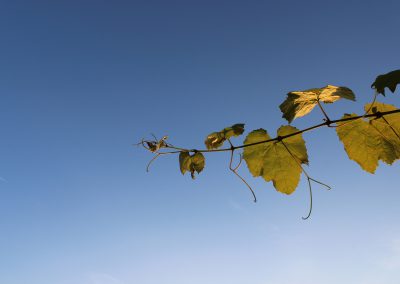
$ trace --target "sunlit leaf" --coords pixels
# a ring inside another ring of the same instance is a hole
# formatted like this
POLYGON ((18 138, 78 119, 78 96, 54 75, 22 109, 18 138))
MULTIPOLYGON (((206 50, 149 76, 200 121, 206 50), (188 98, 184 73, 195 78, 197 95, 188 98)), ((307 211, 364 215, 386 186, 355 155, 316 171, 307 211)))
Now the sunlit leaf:
POLYGON ((351 89, 350 89, 346 87, 338 87, 330 85, 329 85, 324 88, 321 89, 321 93, 319 95, 319 100, 325 103, 332 103, 342 98, 350 100, 355 101, 355 96, 351 89))
POLYGON ((394 93, 396 89, 396 85, 400 83, 400 70, 396 70, 382 75, 377 76, 377 77, 374 82, 371 86, 372 88, 376 89, 377 92, 383 95, 385 95, 385 87, 389 88, 392 93, 394 93))
MULTIPOLYGON (((381 148, 381 140, 377 131, 369 123, 369 122, 363 119, 359 119, 349 122, 339 122, 336 130, 339 138, 342 142, 349 158, 355 161, 367 172, 374 173, 378 165, 378 161, 380 157, 381 148)), ((344 114, 343 119, 356 116, 356 114, 344 114)))
POLYGON ((322 88, 311 89, 302 91, 296 91, 288 93, 286 100, 279 106, 283 114, 283 118, 287 119, 289 123, 296 118, 301 117, 308 114, 318 103, 318 101, 326 103, 332 103, 342 98, 355 101, 355 95, 349 88, 345 87, 338 87, 330 85, 322 88))
MULTIPOLYGON (((283 140, 289 151, 285 147, 282 142, 271 142, 258 144, 244 148, 243 157, 246 162, 250 172, 255 177, 261 176, 267 181, 272 181, 277 191, 287 194, 294 192, 299 182, 302 170, 299 164, 308 164, 308 159, 306 147, 301 134, 289 137, 283 140)), ((249 133, 243 144, 251 144, 270 139, 270 137, 264 129, 259 129, 249 133)), ((297 128, 290 126, 283 126, 278 129, 278 136, 284 136, 298 131, 297 128)))
MULTIPOLYGON (((383 118, 359 119, 351 121, 339 122, 336 130, 340 140, 342 141, 349 158, 355 161, 366 171, 370 173, 374 173, 378 165, 380 160, 388 164, 392 164, 396 160, 400 158, 400 137, 397 136, 400 131, 400 114, 387 115, 383 118)), ((398 109, 393 106, 375 102, 373 106, 370 104, 365 105, 365 110, 369 113, 374 113, 394 110, 398 109)), ((356 114, 347 114, 342 118, 354 117, 356 114)))
MULTIPOLYGON (((382 147, 390 154, 382 157, 382 161, 388 164, 392 164, 396 160, 400 158, 400 113, 395 113, 383 117, 371 118, 370 122, 373 127, 378 131, 382 139, 382 147)), ((395 106, 378 102, 373 103, 375 104, 365 104, 365 111, 369 113, 380 113, 389 111, 398 110, 395 106)))
POLYGON ((213 132, 207 136, 205 142, 204 142, 208 150, 209 149, 216 149, 222 146, 226 139, 225 138, 222 133, 218 132, 213 132))
POLYGON ((210 134, 206 137, 205 144, 208 150, 209 149, 216 149, 222 146, 224 142, 234 136, 238 136, 242 134, 244 131, 244 124, 236 124, 226 128, 218 132, 214 132, 210 134))

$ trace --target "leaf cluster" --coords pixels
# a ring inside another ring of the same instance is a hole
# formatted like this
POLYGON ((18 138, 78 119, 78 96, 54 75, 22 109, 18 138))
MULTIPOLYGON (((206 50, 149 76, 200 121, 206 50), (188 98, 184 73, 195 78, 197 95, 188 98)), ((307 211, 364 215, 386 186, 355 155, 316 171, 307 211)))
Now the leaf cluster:
POLYGON ((355 93, 348 87, 328 85, 324 87, 289 92, 286 98, 279 107, 282 112, 282 117, 288 121, 289 125, 284 125, 279 128, 275 137, 271 137, 265 129, 259 129, 249 132, 242 145, 236 146, 232 144, 231 138, 242 135, 245 131, 245 124, 239 123, 207 135, 204 142, 206 149, 191 149, 176 147, 166 142, 166 135, 160 140, 143 140, 140 144, 148 150, 156 154, 149 164, 161 155, 170 154, 179 154, 179 164, 181 173, 190 172, 192 178, 195 179, 195 173, 199 174, 205 168, 205 158, 203 153, 230 151, 229 169, 242 180, 256 198, 251 187, 244 178, 239 175, 237 171, 244 159, 249 171, 253 177, 261 177, 267 182, 271 181, 277 191, 286 194, 292 194, 296 189, 303 173, 307 179, 310 193, 310 211, 306 218, 310 217, 312 206, 312 194, 311 183, 314 182, 330 190, 329 186, 313 178, 306 172, 305 168, 309 163, 306 144, 303 138, 303 133, 322 127, 329 127, 334 128, 349 158, 359 164, 362 169, 373 174, 381 161, 390 165, 400 158, 400 110, 394 106, 375 101, 379 94, 385 95, 385 87, 395 93, 396 87, 400 82, 400 70, 396 70, 386 74, 378 76, 371 87, 375 89, 374 101, 365 105, 365 113, 361 115, 354 114, 344 114, 341 119, 331 120, 322 104, 332 104, 342 99, 356 101, 355 93), (309 114, 317 105, 323 116, 323 122, 319 124, 300 130, 290 125, 293 120, 309 114), (241 151, 239 164, 235 167, 232 166, 234 151, 241 151), (227 140, 229 144, 229 148, 221 148, 227 140))

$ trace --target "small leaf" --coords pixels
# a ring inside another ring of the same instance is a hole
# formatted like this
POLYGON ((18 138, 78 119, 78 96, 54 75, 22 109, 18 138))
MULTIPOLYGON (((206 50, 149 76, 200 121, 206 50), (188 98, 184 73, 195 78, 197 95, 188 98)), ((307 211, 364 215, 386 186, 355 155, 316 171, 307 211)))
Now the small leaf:
MULTIPOLYGON (((281 142, 274 142, 262 143, 244 148, 243 157, 246 162, 250 172, 255 177, 261 176, 267 181, 273 181, 273 184, 277 191, 287 194, 290 194, 294 192, 299 182, 302 170, 299 164, 308 164, 308 157, 306 147, 301 134, 289 137, 283 140, 285 144, 293 155, 293 157, 281 142)), ((243 144, 250 144, 271 139, 265 129, 258 129, 249 133, 243 144)), ((298 131, 297 128, 290 126, 283 126, 278 129, 278 136, 284 136, 298 131)))
POLYGON ((221 132, 213 132, 207 136, 205 142, 204 142, 208 150, 209 149, 216 149, 222 146, 225 140, 226 140, 221 132))
POLYGON ((197 172, 198 174, 204 169, 205 163, 205 159, 203 154, 199 152, 197 152, 192 156, 191 157, 191 164, 190 168, 191 174, 192 179, 195 179, 195 177, 194 173, 197 172))
POLYGON ((205 159, 203 154, 199 152, 194 153, 196 154, 191 155, 187 152, 181 152, 179 156, 180 170, 182 174, 185 174, 188 170, 191 174, 192 179, 195 179, 195 172, 199 173, 204 169, 205 163, 205 159))
POLYGON ((182 152, 179 154, 179 158, 180 170, 182 174, 185 174, 186 171, 190 171, 190 167, 191 159, 189 152, 182 152))
POLYGON ((385 87, 389 88, 392 93, 394 93, 396 89, 396 85, 400 83, 400 70, 396 70, 382 75, 377 76, 377 77, 371 87, 372 88, 376 89, 377 92, 385 96, 385 87))
POLYGON ((297 91, 291 92, 287 94, 287 99, 279 106, 283 114, 283 118, 287 119, 289 123, 293 121, 296 118, 304 116, 311 112, 314 107, 318 104, 318 101, 326 103, 332 103, 342 98, 355 101, 355 95, 349 88, 345 87, 338 87, 330 85, 322 88, 311 89, 302 91, 297 91))
POLYGON ((238 136, 242 134, 243 134, 244 130, 244 124, 234 124, 233 126, 226 128, 225 129, 220 132, 223 132, 226 140, 234 136, 238 136))
POLYGON ((155 152, 158 151, 159 148, 157 143, 152 141, 146 141, 144 142, 148 145, 147 146, 151 152, 155 152))
POLYGON ((168 136, 164 136, 163 138, 158 141, 142 141, 142 145, 144 143, 148 144, 147 145, 148 150, 154 153, 154 152, 158 152, 159 149, 167 146, 167 142, 166 144, 165 140, 168 139, 168 136))
POLYGON ((208 150, 209 149, 216 149, 222 146, 224 142, 234 136, 238 136, 242 134, 244 131, 244 124, 236 124, 226 128, 218 132, 214 132, 210 134, 206 137, 205 144, 208 150))

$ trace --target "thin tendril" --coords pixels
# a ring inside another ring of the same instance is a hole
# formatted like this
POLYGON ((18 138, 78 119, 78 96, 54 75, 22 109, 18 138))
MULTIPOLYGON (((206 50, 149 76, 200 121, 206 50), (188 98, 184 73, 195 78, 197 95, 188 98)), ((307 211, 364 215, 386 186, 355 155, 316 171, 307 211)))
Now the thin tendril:
POLYGON ((146 168, 146 172, 149 172, 150 165, 151 165, 153 161, 154 161, 161 155, 163 154, 161 153, 157 153, 149 162, 146 168))
POLYGON ((310 176, 309 178, 310 180, 315 182, 316 183, 317 183, 327 188, 327 190, 331 190, 332 188, 328 185, 312 178, 310 176))
POLYGON ((306 176, 309 187, 310 197, 310 203, 309 212, 307 216, 306 217, 302 217, 303 220, 307 220, 311 215, 312 211, 312 190, 311 181, 313 181, 319 184, 325 186, 329 191, 331 188, 331 187, 309 176, 302 165, 298 160, 298 159, 290 150, 284 141, 280 141, 284 146, 288 152, 298 165, 301 169, 302 171, 305 175, 306 176))
POLYGON ((311 215, 313 206, 313 202, 312 189, 311 183, 309 178, 307 176, 307 179, 309 187, 310 204, 309 209, 308 215, 306 217, 302 217, 303 220, 307 220, 311 215))
POLYGON ((236 170, 240 167, 240 166, 243 160, 242 154, 239 153, 239 160, 240 158, 238 165, 233 169, 236 170))
POLYGON ((146 149, 150 151, 150 147, 149 149, 145 144, 146 140, 145 142, 144 138, 138 143, 132 144, 135 146, 142 146, 146 149))
MULTIPOLYGON (((233 159, 233 155, 235 150, 233 149, 231 151, 229 166, 229 168, 236 176, 242 180, 242 181, 248 188, 252 194, 254 199, 254 202, 257 202, 257 199, 255 194, 253 190, 249 184, 248 184, 244 178, 237 173, 237 170, 240 166, 242 161, 242 157, 239 153, 240 157, 240 160, 238 164, 235 168, 232 167, 233 159)), ((233 148, 233 145, 229 139, 228 140, 228 141, 230 144, 232 148, 233 148)))

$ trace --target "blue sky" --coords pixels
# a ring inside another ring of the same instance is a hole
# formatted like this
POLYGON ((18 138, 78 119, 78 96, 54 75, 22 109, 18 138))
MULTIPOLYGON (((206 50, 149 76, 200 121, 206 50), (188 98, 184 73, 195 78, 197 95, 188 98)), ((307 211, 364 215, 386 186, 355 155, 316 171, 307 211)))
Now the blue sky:
MULTIPOLYGON (((151 154, 131 145, 152 132, 159 136, 168 135, 171 143, 190 148, 202 147, 206 134, 243 121, 247 130, 263 127, 273 134, 280 125, 285 124, 278 107, 287 92, 332 84, 351 87, 356 94, 357 102, 339 102, 326 108, 334 119, 346 112, 362 112, 363 104, 371 100, 373 93, 370 86, 376 76, 399 68, 399 50, 398 21, 400 5, 398 1, 208 1, 0 1, 0 130, 0 282, 11 284, 199 284, 240 284, 339 283, 394 284, 400 282, 400 215, 398 181, 399 166, 381 166, 374 176, 362 171, 357 164, 349 160, 333 129, 323 129, 304 135, 310 158, 310 175, 334 187, 330 192, 315 186, 313 216, 307 221, 300 220, 308 211, 308 192, 304 178, 293 195, 286 196, 276 192, 270 183, 251 178, 244 165, 240 171, 255 188, 259 202, 254 204, 244 185, 227 170, 229 155, 225 153, 208 155, 204 172, 194 181, 179 172, 177 157, 164 157, 153 164, 150 174, 144 171, 151 154)), ((300 129, 320 121, 322 115, 316 110, 308 116, 297 120, 292 124, 300 129)), ((399 105, 398 92, 380 98, 382 102, 399 105)))

